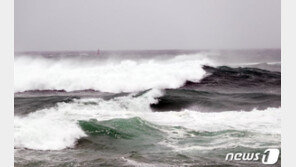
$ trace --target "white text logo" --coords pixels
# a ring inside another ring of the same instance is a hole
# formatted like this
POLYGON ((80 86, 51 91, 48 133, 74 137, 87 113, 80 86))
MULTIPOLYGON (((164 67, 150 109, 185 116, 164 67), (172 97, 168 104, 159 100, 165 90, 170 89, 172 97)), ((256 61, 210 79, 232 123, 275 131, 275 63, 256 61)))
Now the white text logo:
POLYGON ((225 160, 228 161, 234 161, 232 160, 239 161, 257 161, 261 159, 261 162, 264 164, 275 164, 277 161, 280 153, 279 149, 266 149, 263 154, 259 153, 260 152, 246 153, 230 153, 226 154, 225 160))

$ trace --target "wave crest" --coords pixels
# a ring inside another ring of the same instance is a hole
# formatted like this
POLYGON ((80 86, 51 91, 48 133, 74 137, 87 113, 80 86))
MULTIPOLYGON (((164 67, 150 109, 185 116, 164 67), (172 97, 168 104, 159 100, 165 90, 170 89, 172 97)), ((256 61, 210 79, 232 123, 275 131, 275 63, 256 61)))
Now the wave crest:
POLYGON ((106 92, 118 93, 121 92, 131 92, 144 90, 152 88, 177 88, 181 86, 187 81, 198 82, 206 73, 201 66, 210 62, 202 57, 202 55, 188 55, 186 56, 177 56, 171 59, 165 60, 153 60, 153 59, 142 61, 131 60, 108 61, 86 61, 67 58, 69 59, 51 59, 44 57, 40 57, 20 56, 15 58, 15 83, 14 81, 15 92, 19 92, 29 90, 64 90, 69 91, 91 89, 106 92))
MULTIPOLYGON (((79 121, 88 121, 95 118, 98 121, 107 121, 115 119, 128 119, 136 117, 158 126, 173 127, 177 126, 198 132, 205 132, 203 131, 213 132, 229 130, 234 130, 247 131, 266 134, 280 134, 280 109, 273 108, 269 108, 263 111, 257 110, 246 112, 231 111, 215 113, 206 113, 189 110, 184 110, 180 112, 152 112, 149 106, 152 103, 157 103, 156 98, 162 94, 158 90, 153 90, 139 96, 132 95, 115 98, 110 100, 96 99, 78 99, 68 103, 62 102, 57 104, 57 106, 37 111, 29 114, 25 117, 15 116, 14 124, 15 134, 14 132, 15 147, 20 148, 25 148, 41 150, 57 150, 69 147, 74 147, 77 140, 88 135, 79 127, 79 121)), ((164 133, 174 133, 172 130, 164 133)))

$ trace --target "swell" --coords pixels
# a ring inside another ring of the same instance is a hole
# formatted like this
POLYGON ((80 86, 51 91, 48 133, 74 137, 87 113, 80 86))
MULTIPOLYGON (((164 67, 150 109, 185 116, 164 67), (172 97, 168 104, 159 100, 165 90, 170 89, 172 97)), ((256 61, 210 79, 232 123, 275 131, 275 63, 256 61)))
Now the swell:
MULTIPOLYGON (((170 124, 164 122, 167 118, 163 115, 148 121, 143 117, 117 118, 107 120, 93 119, 78 120, 77 124, 88 135, 77 138, 71 136, 76 139, 75 144, 72 149, 62 149, 69 148, 65 146, 60 148, 50 147, 41 147, 42 142, 37 142, 40 146, 33 147, 24 143, 25 148, 30 149, 17 149, 15 151, 18 163, 24 162, 22 154, 44 155, 41 162, 46 162, 55 163, 55 166, 67 166, 74 163, 69 161, 76 157, 82 159, 79 164, 83 166, 98 166, 98 163, 103 166, 128 166, 132 165, 137 166, 147 166, 146 163, 151 166, 160 166, 159 164, 163 164, 162 166, 168 166, 168 162, 173 162, 171 166, 185 166, 189 164, 199 164, 205 162, 209 166, 209 160, 215 167, 221 156, 221 163, 224 163, 225 154, 229 152, 251 152, 255 150, 262 152, 267 148, 280 148, 280 133, 271 131, 279 128, 279 123, 277 119, 281 115, 272 109, 268 111, 259 111, 236 113, 227 113, 221 114, 217 113, 203 114, 195 112, 186 112, 180 116, 178 113, 172 113, 167 116, 171 117, 173 115, 179 118, 170 124), (257 127, 264 129, 265 134, 251 130, 257 127), (125 160, 133 160, 134 164, 126 164, 125 160), (216 121, 208 124, 205 120, 209 121, 214 118, 216 121), (49 149, 48 151, 37 151, 42 148, 49 149), (164 121, 161 126, 157 121, 164 121), (193 123, 192 127, 185 127, 193 123), (48 161, 48 155, 52 158, 48 161), (111 163, 107 165, 106 160, 111 163), (265 117, 273 115, 266 119, 265 117), (190 118, 196 118, 191 121, 190 118), (125 161, 122 162, 123 156, 125 161), (207 157, 206 161, 203 157, 207 157), (185 121, 179 121, 178 119, 185 121), (62 162, 59 158, 62 158, 62 162)), ((60 135, 59 131, 67 133, 63 126, 58 126, 53 134, 60 135)), ((42 137, 42 131, 47 127, 35 127, 37 129, 30 134, 39 133, 42 137)), ((28 132, 22 139, 30 144, 34 143, 35 138, 26 141, 25 139, 29 134, 28 132)), ((36 165, 36 161, 30 159, 27 165, 32 166, 36 165)), ((64 137, 59 139, 63 141, 64 137)), ((53 142, 58 142, 58 139, 53 142)))
MULTIPOLYGON (((87 98, 75 99, 65 102, 58 102, 54 107, 46 108, 32 112, 25 116, 15 116, 14 124, 15 128, 15 147, 46 150, 49 149, 61 149, 69 147, 74 147, 78 139, 90 135, 106 136, 116 138, 115 136, 122 138, 134 138, 133 133, 136 136, 142 136, 142 131, 146 131, 155 125, 180 127, 197 131, 203 131, 238 130, 258 131, 264 133, 278 133, 278 119, 279 109, 273 109, 269 108, 263 111, 257 110, 253 110, 250 112, 239 112, 235 111, 221 112, 201 112, 197 109, 193 110, 186 109, 181 112, 175 112, 168 110, 170 112, 151 112, 151 105, 156 104, 160 104, 158 98, 165 97, 161 91, 157 90, 149 90, 145 92, 112 98, 108 100, 100 98, 87 98), (128 118, 140 117, 145 122, 138 119, 126 121, 128 118), (265 124, 271 125, 266 128, 265 124), (131 127, 134 123, 136 127, 131 127), (241 118, 236 121, 235 118, 241 118), (215 119, 215 122, 210 121, 215 119)), ((159 129, 158 126, 153 128, 159 129)))
MULTIPOLYGON (((281 89, 281 73, 276 71, 270 71, 256 68, 244 67, 233 68, 225 66, 213 67, 205 65, 200 68, 199 69, 200 63, 195 70, 197 69, 197 71, 193 71, 189 69, 182 75, 178 74, 179 70, 173 70, 167 73, 165 72, 161 74, 156 78, 148 78, 149 82, 144 84, 146 80, 146 75, 142 74, 133 79, 137 81, 135 88, 131 88, 131 86, 136 84, 131 80, 122 79, 114 77, 111 71, 112 77, 108 78, 105 78, 106 83, 99 82, 97 87, 88 83, 85 83, 86 86, 79 87, 81 89, 60 87, 50 86, 46 89, 46 84, 42 84, 42 87, 33 87, 37 84, 32 84, 31 88, 20 90, 16 89, 15 96, 58 95, 69 95, 88 96, 90 95, 99 96, 106 93, 133 92, 141 91, 153 88, 169 89, 173 88, 190 89, 204 91, 240 93, 251 92, 261 92, 275 94, 280 94, 281 89), (108 87, 108 82, 117 82, 116 86, 108 87), (126 84, 127 88, 122 88, 126 84), (115 88, 117 86, 121 88, 115 88), (106 87, 106 89, 102 88, 106 87), (170 75, 172 76, 165 76, 170 75)), ((31 81, 34 77, 28 80, 28 82, 37 83, 41 81, 37 80, 31 81)), ((72 83, 68 82, 71 85, 77 85, 82 83, 72 83)), ((100 76, 96 79, 94 75, 94 81, 100 80, 100 76)), ((148 65, 144 71, 150 68, 148 65)), ((126 75, 124 72, 118 75, 126 75)), ((80 80, 84 78, 84 76, 80 76, 80 80)), ((157 68, 155 73, 160 72, 157 68)), ((52 82, 50 78, 49 83, 52 82)))
POLYGON ((281 96, 277 94, 259 93, 223 93, 202 91, 185 89, 166 89, 164 95, 165 96, 157 97, 159 103, 151 104, 151 108, 155 111, 180 111, 186 109, 190 109, 194 110, 210 112, 227 111, 250 111, 256 108, 262 110, 266 109, 269 107, 281 107, 281 96))
POLYGON ((74 99, 80 98, 77 96, 53 96, 34 96, 32 97, 15 97, 14 100, 14 111, 15 115, 26 115, 32 112, 39 110, 56 106, 57 103, 66 103, 73 102, 73 98, 74 99))
POLYGON ((180 111, 186 109, 191 109, 201 111, 207 111, 211 112, 216 111, 249 111, 255 108, 263 110, 269 107, 281 107, 281 73, 279 72, 270 71, 254 68, 241 68, 243 67, 233 68, 225 66, 216 67, 216 68, 208 66, 203 66, 203 68, 207 73, 206 77, 205 77, 198 82, 187 81, 181 88, 175 89, 168 89, 164 90, 164 95, 157 98, 159 103, 151 104, 152 109, 155 111, 180 111))
POLYGON ((227 128, 216 131, 199 130, 189 129, 182 126, 170 126, 153 124, 140 117, 132 117, 134 118, 122 119, 115 119, 100 121, 94 119, 79 121, 79 126, 86 132, 87 136, 79 139, 77 143, 76 148, 107 150, 120 150, 126 152, 145 152, 148 145, 152 149, 160 149, 168 151, 180 151, 185 152, 194 150, 197 151, 204 151, 229 149, 233 149, 233 146, 239 147, 252 148, 252 145, 242 140, 252 139, 252 140, 257 142, 257 149, 264 148, 268 145, 279 146, 278 139, 281 136, 277 134, 263 134, 256 132, 248 131, 244 130, 227 128), (233 145, 230 143, 224 143, 223 141, 230 139, 230 138, 242 141, 233 145), (262 137, 273 137, 273 139, 267 140, 269 139, 262 140, 262 137), (211 142, 211 146, 207 145, 211 142))
MULTIPOLYGON (((171 89, 164 89, 162 96, 157 97, 157 103, 149 105, 155 111, 180 111, 184 109, 194 109, 194 110, 210 112, 240 110, 249 111, 255 108, 260 109, 265 109, 269 107, 281 107, 281 74, 282 73, 253 68, 232 68, 224 66, 218 67, 216 68, 208 66, 204 66, 203 68, 208 74, 198 82, 187 81, 181 88, 171 89)), ((24 114, 41 109, 51 107, 60 102, 69 102, 73 99, 86 98, 101 98, 105 100, 109 100, 118 97, 127 96, 131 94, 135 97, 140 96, 150 91, 151 89, 140 91, 135 94, 131 93, 113 93, 103 92, 89 89, 87 90, 78 90, 68 92, 64 90, 34 90, 15 93, 15 114, 24 114)))
MULTIPOLYGON (((162 96, 156 97, 156 102, 149 105, 153 111, 159 111, 163 112, 168 111, 181 111, 187 109, 196 110, 202 112, 236 111, 249 111, 255 108, 264 110, 270 107, 281 107, 281 94, 261 93, 248 93, 250 92, 242 93, 223 93, 207 91, 203 91, 188 89, 167 89, 162 91, 162 96)), ((116 94, 106 94, 102 93, 92 94, 76 94, 66 93, 62 95, 58 95, 44 96, 37 95, 14 97, 14 113, 17 115, 25 115, 38 110, 54 107, 59 103, 71 103, 74 99, 97 98, 102 99, 107 101, 111 101, 121 97, 131 96, 132 100, 145 95, 149 90, 143 91, 136 94, 128 94, 124 93, 116 94)))
POLYGON ((79 120, 78 123, 81 128, 87 133, 89 137, 106 136, 107 136, 113 139, 125 139, 129 140, 134 138, 145 137, 145 138, 151 135, 155 137, 159 135, 161 132, 159 131, 157 126, 150 123, 138 117, 133 117, 135 118, 123 119, 114 119, 103 121, 99 121, 95 119, 85 120, 79 120))
POLYGON ((237 112, 203 113, 190 110, 186 110, 182 112, 146 112, 133 110, 134 105, 127 109, 123 106, 120 111, 112 109, 101 108, 102 106, 109 105, 110 102, 102 101, 100 105, 89 105, 85 104, 86 100, 79 100, 75 102, 66 104, 60 103, 58 107, 52 108, 49 110, 41 110, 31 114, 26 117, 15 117, 15 147, 42 150, 58 150, 72 147, 122 151, 131 151, 137 149, 146 151, 145 147, 154 148, 164 147, 163 150, 172 149, 177 151, 196 150, 204 150, 224 148, 234 148, 231 143, 224 145, 229 138, 236 140, 241 138, 240 143, 234 143, 238 146, 243 146, 252 147, 253 144, 248 143, 250 138, 257 147, 265 147, 266 144, 279 146, 278 141, 280 137, 280 109, 270 108, 264 111, 256 110, 249 112, 237 112))
POLYGON ((273 93, 280 94, 281 82, 281 72, 262 70, 262 69, 246 67, 233 68, 225 66, 216 67, 216 68, 209 66, 203 66, 203 69, 207 72, 207 76, 200 80, 200 82, 195 82, 187 81, 182 88, 187 89, 202 90, 207 91, 230 92, 256 92, 273 93))

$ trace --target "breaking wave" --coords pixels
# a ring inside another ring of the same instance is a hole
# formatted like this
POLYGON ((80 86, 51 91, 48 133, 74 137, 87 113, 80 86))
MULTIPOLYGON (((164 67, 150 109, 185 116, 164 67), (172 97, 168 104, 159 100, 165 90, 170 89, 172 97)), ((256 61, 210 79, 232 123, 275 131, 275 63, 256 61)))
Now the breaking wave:
MULTIPOLYGON (((219 137, 220 133, 225 133, 229 135, 227 141, 234 133, 238 132, 238 135, 245 132, 274 135, 280 135, 280 108, 269 108, 261 111, 255 109, 249 112, 229 111, 216 113, 214 112, 208 113, 189 110, 183 110, 179 112, 169 111, 171 112, 152 112, 150 105, 158 102, 156 98, 162 96, 163 92, 157 89, 153 89, 139 96, 131 95, 105 100, 98 98, 75 99, 70 102, 59 102, 56 106, 49 108, 36 111, 24 116, 15 116, 14 125, 15 132, 14 139, 16 148, 24 148, 40 150, 57 150, 74 147, 81 139, 86 139, 92 136, 104 136, 129 140, 140 136, 149 134, 150 137, 162 135, 163 139, 157 143, 169 147, 173 147, 176 134, 183 136, 179 138, 186 140, 186 135, 190 136, 195 135, 200 136, 211 134, 219 137)), ((268 139, 260 135, 253 135, 249 140, 259 141, 268 139)), ((254 142, 250 143, 241 143, 242 146, 252 146, 254 142)), ((214 147, 226 147, 223 142, 214 147)), ((202 145, 197 148, 203 148, 202 145)))
POLYGON ((201 66, 211 63, 201 55, 182 56, 177 56, 171 59, 159 60, 149 59, 144 61, 138 60, 128 59, 113 61, 86 58, 84 59, 70 58, 58 59, 39 56, 15 56, 15 68, 14 72, 15 78, 14 84, 15 92, 20 92, 30 90, 62 90, 69 91, 91 89, 106 92, 118 93, 121 92, 131 92, 140 91, 152 88, 177 88, 181 86, 187 81, 197 82, 204 77, 206 73, 201 66))

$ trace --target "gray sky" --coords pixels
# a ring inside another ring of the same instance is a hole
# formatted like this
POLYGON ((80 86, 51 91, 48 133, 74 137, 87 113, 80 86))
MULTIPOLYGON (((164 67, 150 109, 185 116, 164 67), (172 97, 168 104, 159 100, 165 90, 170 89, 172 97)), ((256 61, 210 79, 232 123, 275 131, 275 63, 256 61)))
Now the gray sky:
POLYGON ((153 49, 235 49, 258 48, 280 48, 280 27, 281 23, 280 18, 280 0, 15 0, 15 51, 70 50, 95 50, 99 48, 106 50, 153 49))

